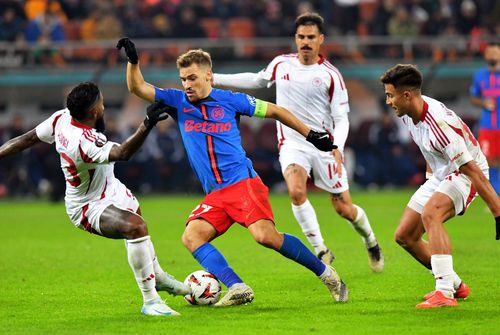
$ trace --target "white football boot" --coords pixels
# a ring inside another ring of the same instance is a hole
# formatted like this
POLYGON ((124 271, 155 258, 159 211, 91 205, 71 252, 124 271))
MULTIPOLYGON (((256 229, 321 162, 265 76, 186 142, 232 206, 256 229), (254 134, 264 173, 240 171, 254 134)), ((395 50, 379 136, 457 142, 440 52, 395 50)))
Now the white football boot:
POLYGON ((330 266, 327 266, 327 269, 330 269, 330 273, 325 277, 320 280, 326 285, 332 296, 335 301, 340 302, 348 302, 348 290, 346 286, 339 276, 334 268, 330 266))
POLYGON ((369 265, 373 272, 382 272, 384 268, 384 257, 382 253, 381 249, 378 243, 376 245, 372 247, 367 249, 369 257, 369 265))
POLYGON ((165 272, 157 276, 156 277, 156 285, 155 287, 157 291, 165 291, 173 295, 180 295, 184 296, 189 294, 192 292, 189 286, 177 280, 171 275, 165 272))
POLYGON ((237 283, 230 287, 228 291, 222 299, 213 306, 220 307, 235 305, 239 305, 251 302, 254 298, 254 292, 249 286, 244 283, 237 283))
POLYGON ((145 315, 156 316, 177 316, 181 314, 177 312, 170 308, 162 299, 158 297, 158 298, 152 300, 145 303, 144 304, 141 310, 141 314, 145 315))

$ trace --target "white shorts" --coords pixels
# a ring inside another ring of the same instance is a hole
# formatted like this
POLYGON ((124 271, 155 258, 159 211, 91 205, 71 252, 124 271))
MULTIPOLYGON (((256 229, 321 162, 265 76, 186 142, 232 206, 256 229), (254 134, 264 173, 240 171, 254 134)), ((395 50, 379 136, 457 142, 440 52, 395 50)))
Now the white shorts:
POLYGON ((448 196, 453 202, 455 209, 455 215, 462 215, 476 196, 477 193, 468 177, 460 173, 456 172, 448 175, 441 181, 434 177, 433 176, 424 183, 413 195, 408 204, 410 208, 421 214, 426 203, 435 192, 439 192, 448 196))
POLYGON ((115 181, 113 189, 107 189, 105 193, 105 197, 82 205, 72 209, 67 208, 67 212, 73 224, 77 227, 84 230, 101 235, 101 233, 99 225, 101 216, 105 209, 111 205, 123 210, 125 210, 136 213, 139 207, 139 203, 131 191, 127 189, 125 185, 117 180, 115 181))
POLYGON ((307 172, 309 176, 311 176, 310 172, 312 171, 314 182, 316 186, 330 193, 339 194, 349 189, 347 174, 347 171, 342 163, 342 174, 340 178, 335 173, 335 160, 331 153, 314 150, 308 151, 294 148, 285 144, 280 148, 279 159, 283 175, 287 167, 292 164, 296 164, 302 166, 307 172))

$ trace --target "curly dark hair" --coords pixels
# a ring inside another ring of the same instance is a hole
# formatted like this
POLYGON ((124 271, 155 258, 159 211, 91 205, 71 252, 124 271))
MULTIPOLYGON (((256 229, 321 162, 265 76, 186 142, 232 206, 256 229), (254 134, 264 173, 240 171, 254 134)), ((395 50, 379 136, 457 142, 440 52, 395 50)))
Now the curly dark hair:
POLYGON ((316 25, 321 35, 323 32, 323 28, 324 20, 319 14, 315 13, 304 13, 296 18, 295 23, 295 25, 296 31, 299 26, 305 25, 307 26, 312 25, 316 25))
POLYGON ((71 90, 67 97, 66 101, 66 105, 69 110, 72 117, 77 120, 82 120, 86 119, 89 115, 89 109, 96 101, 100 95, 100 91, 97 85, 91 82, 83 82, 78 85, 71 90))

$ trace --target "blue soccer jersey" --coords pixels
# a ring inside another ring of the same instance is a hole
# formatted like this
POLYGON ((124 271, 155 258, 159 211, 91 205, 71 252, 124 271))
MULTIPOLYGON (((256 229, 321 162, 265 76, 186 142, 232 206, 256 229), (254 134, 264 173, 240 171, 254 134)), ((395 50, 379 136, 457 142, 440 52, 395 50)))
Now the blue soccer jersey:
POLYGON ((162 101, 178 109, 175 115, 171 115, 177 122, 190 163, 202 185, 203 189, 207 193, 226 187, 247 178, 253 178, 257 175, 241 144, 241 140, 239 128, 239 119, 240 115, 254 116, 257 104, 262 102, 246 94, 217 89, 213 89, 208 97, 193 104, 189 101, 184 91, 173 89, 165 89, 155 88, 155 101, 162 101))
POLYGON ((489 129, 496 130, 500 129, 500 116, 499 112, 500 106, 500 71, 494 72, 489 71, 488 68, 484 68, 477 71, 474 77, 472 86, 471 87, 471 96, 478 97, 484 99, 493 99, 495 102, 495 108, 491 111, 487 109, 483 108, 480 120, 480 129, 489 129))

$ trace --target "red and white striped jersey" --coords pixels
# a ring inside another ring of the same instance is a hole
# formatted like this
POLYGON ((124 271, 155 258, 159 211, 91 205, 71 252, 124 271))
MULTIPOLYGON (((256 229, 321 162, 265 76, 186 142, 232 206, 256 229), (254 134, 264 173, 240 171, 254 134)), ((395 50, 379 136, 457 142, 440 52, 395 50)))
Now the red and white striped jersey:
MULTIPOLYGON (((342 76, 338 70, 322 56, 317 63, 310 65, 301 64, 297 54, 287 54, 278 56, 264 69, 257 73, 223 74, 214 74, 214 84, 246 88, 256 88, 270 86, 274 83, 276 84, 276 104, 286 108, 305 124, 312 129, 319 131, 327 131, 334 136, 333 141, 343 151, 349 129, 349 124, 347 116, 349 110, 348 93, 342 76)), ((277 121, 277 137, 280 145, 290 141, 292 146, 308 150, 317 150, 313 145, 306 141, 304 137, 292 129, 277 121)))
POLYGON ((107 141, 105 136, 94 129, 80 123, 72 118, 67 108, 56 112, 36 127, 36 133, 39 139, 50 144, 55 143, 55 147, 60 156, 61 165, 66 181, 66 193, 65 200, 68 210, 105 197, 106 189, 113 189, 116 179, 114 175, 114 164, 108 161, 110 150, 117 143, 107 141))
MULTIPOLYGON (((305 65, 300 62, 297 54, 289 54, 276 57, 262 72, 262 76, 270 81, 274 81, 276 85, 276 104, 289 110, 302 122, 314 130, 325 130, 334 136, 333 142, 343 150, 349 129, 349 123, 345 122, 340 125, 335 125, 334 118, 338 116, 345 116, 346 122, 349 109, 349 100, 344 80, 338 70, 323 57, 315 64, 305 65), (345 129, 333 129, 338 126, 345 127, 345 129)), ((306 150, 315 150, 314 146, 305 140, 305 138, 294 130, 278 122, 276 122, 279 145, 286 141, 293 142, 294 147, 301 147, 306 150)))
POLYGON ((481 170, 487 171, 488 167, 486 159, 481 150, 478 142, 475 138, 466 124, 453 111, 449 109, 441 102, 426 96, 422 96, 424 103, 424 109, 421 120, 415 125, 412 119, 406 115, 402 116, 402 120, 408 129, 412 138, 420 149, 425 159, 431 168, 434 176, 439 180, 443 180, 448 175, 458 170, 460 166, 474 159, 481 170))

